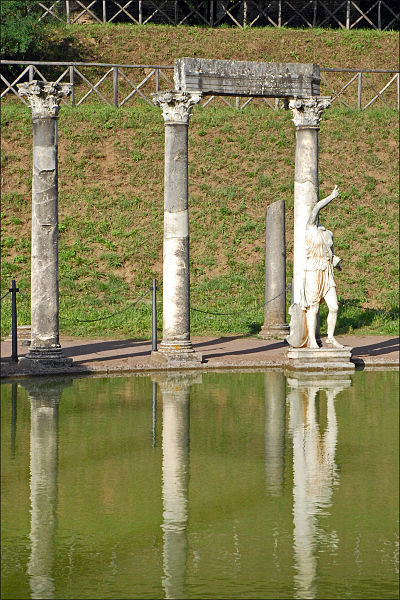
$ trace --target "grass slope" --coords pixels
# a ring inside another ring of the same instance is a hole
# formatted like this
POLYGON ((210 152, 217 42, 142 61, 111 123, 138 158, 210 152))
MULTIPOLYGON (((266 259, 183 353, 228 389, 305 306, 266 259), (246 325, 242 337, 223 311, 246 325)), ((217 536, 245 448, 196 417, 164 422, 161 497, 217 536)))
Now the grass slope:
POLYGON ((241 29, 225 27, 215 28, 157 25, 138 26, 130 24, 95 24, 82 26, 73 25, 54 28, 49 35, 54 55, 63 60, 62 55, 94 62, 151 65, 172 65, 175 58, 182 56, 197 56, 207 58, 283 62, 314 62, 326 67, 389 69, 398 65, 399 32, 384 32, 372 30, 290 29, 278 29, 271 27, 241 29))
MULTIPOLYGON (((163 124, 159 109, 139 103, 118 110, 101 104, 61 109, 59 128, 60 326, 63 332, 78 335, 150 335, 151 317, 148 299, 117 317, 89 323, 76 322, 103 317, 122 309, 145 291, 155 276, 161 283, 163 202, 163 124)), ((285 198, 287 212, 288 284, 291 277, 293 212, 294 132, 290 113, 251 105, 241 112, 221 107, 195 108, 190 127, 191 294, 193 307, 216 312, 233 312, 263 304, 265 207, 276 199, 285 198)), ((398 221, 397 178, 398 112, 390 109, 369 109, 363 112, 344 110, 337 106, 325 112, 320 132, 320 196, 328 195, 336 182, 342 188, 341 196, 325 210, 320 220, 335 233, 336 250, 345 268, 337 276, 338 291, 342 304, 337 331, 396 333, 396 316, 355 308, 353 304, 392 312, 398 308, 398 221)), ((29 323, 31 151, 32 137, 30 111, 20 104, 4 102, 2 112, 2 294, 13 276, 25 295, 19 297, 19 324, 29 323)), ((289 36, 282 54, 257 57, 272 60, 291 60, 284 52, 301 36, 326 39, 351 39, 349 32, 250 30, 210 30, 195 28, 89 26, 54 30, 54 35, 81 37, 98 32, 115 38, 101 45, 110 49, 120 37, 125 44, 124 49, 113 48, 114 55, 86 55, 86 59, 168 63, 163 36, 168 34, 170 52, 176 55, 192 54, 187 40, 213 39, 214 57, 239 58, 240 43, 249 49, 246 58, 257 59, 254 49, 261 39, 280 39, 277 34, 289 36), (125 36, 131 31, 134 39, 147 40, 150 55, 130 54, 125 36), (237 53, 232 55, 229 50, 236 39, 237 53)), ((263 321, 263 308, 238 315, 219 317, 192 312, 192 333, 257 332, 263 321)), ((372 66, 362 61, 373 54, 366 41, 379 42, 388 67, 388 49, 396 44, 391 33, 356 31, 353 40, 363 41, 355 66, 372 66)), ((2 336, 10 330, 10 297, 2 301, 2 336)), ((324 65, 325 44, 315 42, 313 60, 324 65), (321 61, 316 54, 320 46, 321 61)), ((383 65, 377 48, 375 67, 383 65)))

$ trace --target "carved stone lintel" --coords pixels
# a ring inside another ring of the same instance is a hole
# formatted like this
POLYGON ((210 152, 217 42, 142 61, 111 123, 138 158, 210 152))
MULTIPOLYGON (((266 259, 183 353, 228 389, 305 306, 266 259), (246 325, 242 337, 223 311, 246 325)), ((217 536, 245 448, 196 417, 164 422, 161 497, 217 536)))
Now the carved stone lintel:
POLYGON ((72 88, 71 84, 47 82, 35 80, 34 81, 17 84, 20 96, 26 96, 32 110, 32 118, 38 118, 58 117, 61 99, 71 94, 72 88))
POLYGON ((190 117, 192 106, 200 102, 202 96, 201 93, 197 93, 177 91, 170 91, 153 94, 153 103, 161 107, 163 112, 163 116, 165 123, 180 123, 187 124, 190 117))
POLYGON ((319 127, 322 111, 330 106, 332 98, 330 97, 325 97, 319 96, 317 97, 311 97, 303 99, 296 98, 289 100, 289 109, 292 110, 293 120, 295 127, 306 127, 315 128, 319 127))

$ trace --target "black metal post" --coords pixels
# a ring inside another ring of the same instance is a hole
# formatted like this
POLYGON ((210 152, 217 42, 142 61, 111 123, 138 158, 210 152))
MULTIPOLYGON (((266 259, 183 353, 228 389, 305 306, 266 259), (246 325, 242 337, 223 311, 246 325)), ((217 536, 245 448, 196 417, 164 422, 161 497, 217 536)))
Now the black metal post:
POLYGON ((152 351, 157 351, 157 314, 156 293, 157 287, 156 283, 156 279, 153 279, 152 288, 152 351))
POLYGON ((152 447, 154 448, 156 445, 156 419, 157 397, 157 383, 153 381, 152 386, 152 447))
POLYGON ((12 385, 12 403, 11 426, 11 453, 13 459, 15 456, 15 445, 16 435, 17 413, 17 383, 13 382, 12 385))
POLYGON ((17 315, 16 292, 20 291, 16 286, 15 280, 13 278, 11 287, 9 290, 12 294, 12 354, 11 358, 12 362, 18 362, 17 337, 17 315))

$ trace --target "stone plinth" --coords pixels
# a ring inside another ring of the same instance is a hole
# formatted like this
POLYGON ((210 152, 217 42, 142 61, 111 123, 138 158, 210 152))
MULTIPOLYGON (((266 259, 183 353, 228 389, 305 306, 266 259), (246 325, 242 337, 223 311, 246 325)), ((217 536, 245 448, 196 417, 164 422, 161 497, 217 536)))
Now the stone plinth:
POLYGON ((280 98, 291 97, 306 97, 320 94, 320 67, 315 64, 255 62, 228 60, 221 60, 197 58, 180 58, 175 61, 174 82, 177 90, 197 92, 207 95, 255 96, 280 98))
POLYGON ((330 370, 337 371, 353 371, 355 366, 351 359, 352 348, 347 347, 341 348, 320 348, 316 349, 308 348, 290 348, 287 352, 287 360, 286 364, 289 369, 309 371, 326 371, 330 370))

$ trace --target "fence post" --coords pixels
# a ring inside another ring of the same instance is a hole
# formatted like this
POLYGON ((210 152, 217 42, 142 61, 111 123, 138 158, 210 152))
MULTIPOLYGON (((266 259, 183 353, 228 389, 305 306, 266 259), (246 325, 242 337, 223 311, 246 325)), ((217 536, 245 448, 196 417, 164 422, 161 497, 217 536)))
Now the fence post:
POLYGON ((246 27, 247 23, 247 0, 244 0, 243 3, 243 27, 246 27))
POLYGON ((142 0, 139 0, 139 5, 138 10, 139 8, 139 24, 142 25, 143 21, 142 4, 142 0))
POLYGON ((159 90, 159 68, 157 68, 156 71, 155 76, 156 74, 156 91, 158 94, 159 90))
POLYGON ((102 17, 103 23, 105 23, 107 22, 106 11, 106 0, 103 0, 102 6, 103 10, 103 14, 102 17))
POLYGON ((29 82, 32 82, 34 78, 34 67, 35 66, 31 65, 29 67, 29 82))
POLYGON ((70 24, 70 0, 66 0, 66 14, 67 24, 70 24))
POLYGON ((15 280, 13 278, 12 285, 9 289, 12 295, 12 354, 11 358, 12 362, 18 362, 17 339, 17 313, 16 296, 16 292, 20 291, 16 286, 15 280))
POLYGON ((382 29, 381 16, 381 0, 379 0, 378 3, 378 30, 380 30, 382 29))
POLYGON ((358 75, 358 95, 357 106, 360 111, 362 107, 362 73, 361 71, 358 75))
POLYGON ((240 107, 240 99, 237 95, 235 99, 235 103, 236 109, 238 109, 239 111, 240 107))
POLYGON ((152 351, 157 352, 157 312, 156 295, 157 287, 156 283, 156 279, 153 279, 152 286, 152 351))
POLYGON ((212 28, 214 25, 214 0, 210 0, 210 27, 212 28))
POLYGON ((118 107, 118 67, 113 67, 113 102, 115 107, 118 107))
POLYGON ((400 112, 400 76, 398 73, 397 75, 397 99, 398 109, 400 112))
POLYGON ((351 9, 350 3, 351 5, 350 0, 347 0, 346 13, 346 29, 350 29, 350 7, 351 9))
POLYGON ((280 28, 282 25, 282 7, 281 0, 279 0, 278 9, 278 27, 280 28))
POLYGON ((74 106, 75 104, 75 98, 74 79, 74 66, 70 66, 69 69, 70 80, 71 88, 71 105, 74 106))

